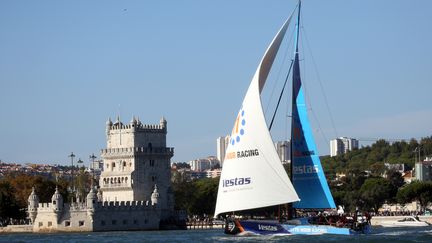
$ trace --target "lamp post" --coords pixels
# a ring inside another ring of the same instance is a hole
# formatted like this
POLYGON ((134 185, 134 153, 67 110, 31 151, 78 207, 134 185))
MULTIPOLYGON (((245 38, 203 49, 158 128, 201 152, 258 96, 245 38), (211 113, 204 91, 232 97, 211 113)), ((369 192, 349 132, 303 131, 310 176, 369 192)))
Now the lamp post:
MULTIPOLYGON (((72 164, 71 172, 71 176, 72 180, 71 178, 72 183, 70 184, 72 184, 71 187, 72 192, 73 192, 75 188, 74 183, 74 167, 73 163, 74 157, 76 157, 72 151, 71 153, 68 157, 72 158, 71 159, 71 166, 72 164)), ((72 194, 73 196, 73 193, 72 194)))
POLYGON ((92 163, 91 168, 90 167, 92 173, 91 182, 91 187, 93 187, 93 182, 95 178, 94 177, 94 168, 95 170, 94 165, 95 159, 97 158, 94 154, 93 152, 92 155, 89 156, 90 160, 91 158, 92 163))
MULTIPOLYGON (((79 199, 82 195, 81 194, 83 186, 82 183, 82 176, 79 176, 77 180, 77 185, 78 183, 77 187, 79 188, 76 189, 77 201, 78 203, 79 201, 79 199)), ((77 162, 77 166, 80 172, 80 169, 78 164, 82 164, 84 162, 79 158, 77 162)), ((85 189, 85 184, 84 187, 85 189)))

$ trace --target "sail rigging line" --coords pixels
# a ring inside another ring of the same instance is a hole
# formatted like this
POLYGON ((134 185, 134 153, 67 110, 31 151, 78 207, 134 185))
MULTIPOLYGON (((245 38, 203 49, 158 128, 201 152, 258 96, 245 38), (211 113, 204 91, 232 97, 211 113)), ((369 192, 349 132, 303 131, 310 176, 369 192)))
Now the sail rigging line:
MULTIPOLYGON (((284 54, 282 62, 279 68, 278 74, 277 74, 274 82, 270 82, 274 84, 273 85, 272 91, 268 99, 267 105, 265 110, 264 113, 267 114, 269 108, 271 103, 270 101, 272 98, 275 92, 278 81, 280 78, 282 71, 283 70, 284 70, 285 63, 289 52, 291 51, 289 50, 292 42, 294 38, 294 34, 292 34, 289 39, 289 41, 287 45, 286 46, 286 51, 284 51, 284 54)), ((292 63, 292 60, 291 61, 292 63)))
POLYGON ((324 87, 322 83, 314 57, 309 43, 306 31, 304 27, 302 27, 304 38, 306 42, 306 47, 308 48, 312 61, 312 63, 314 67, 318 82, 320 86, 321 91, 323 95, 326 108, 330 117, 331 124, 337 138, 338 136, 339 138, 338 133, 337 128, 336 128, 332 113, 328 102, 327 96, 325 92, 324 87))
MULTIPOLYGON (((313 108, 312 101, 312 100, 309 94, 308 83, 308 78, 306 78, 306 74, 309 73, 305 71, 300 73, 304 92, 307 102, 305 105, 307 110, 311 112, 315 122, 318 128, 317 130, 319 134, 323 137, 324 141, 329 141, 329 140, 323 131, 321 127, 321 124, 319 119, 313 108)), ((302 34, 300 37, 302 41, 302 43, 305 43, 305 37, 303 37, 305 32, 304 26, 302 25, 301 24, 299 32, 300 30, 302 34)), ((303 62, 303 70, 308 70, 306 67, 306 62, 303 62)), ((306 53, 305 49, 305 45, 302 45, 302 53, 306 53)), ((310 47, 309 49, 308 47, 309 52, 312 56, 310 47)))
POLYGON ((290 74, 291 72, 294 61, 295 60, 291 60, 291 63, 287 74, 285 80, 284 84, 279 97, 275 110, 272 117, 271 122, 269 126, 269 130, 271 130, 273 123, 279 107, 281 99, 284 93, 285 88, 290 74))

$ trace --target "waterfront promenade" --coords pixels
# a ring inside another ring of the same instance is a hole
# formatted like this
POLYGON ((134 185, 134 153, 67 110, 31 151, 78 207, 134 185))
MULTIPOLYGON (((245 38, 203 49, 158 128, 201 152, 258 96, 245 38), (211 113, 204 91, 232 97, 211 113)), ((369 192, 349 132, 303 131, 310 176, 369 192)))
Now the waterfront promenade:
MULTIPOLYGON (((371 219, 371 225, 374 226, 378 226, 382 225, 383 222, 396 221, 404 218, 408 216, 406 216, 400 215, 402 216, 373 216, 371 219)), ((429 223, 432 224, 432 216, 418 216, 421 221, 424 221, 429 223)))
POLYGON ((215 223, 203 221, 194 221, 186 223, 188 231, 189 230, 193 230, 208 229, 224 229, 225 224, 222 221, 220 222, 215 223))
MULTIPOLYGON (((193 221, 187 223, 187 230, 195 230, 218 229, 224 229, 224 223, 222 222, 215 223, 211 223, 203 221, 193 221)), ((5 227, 0 227, 0 233, 28 233, 32 232, 32 225, 9 225, 5 227)), ((371 220, 372 226, 381 226, 382 222, 394 221, 402 219, 407 216, 373 216, 371 220)), ((419 220, 432 224, 432 216, 419 216, 419 220)))

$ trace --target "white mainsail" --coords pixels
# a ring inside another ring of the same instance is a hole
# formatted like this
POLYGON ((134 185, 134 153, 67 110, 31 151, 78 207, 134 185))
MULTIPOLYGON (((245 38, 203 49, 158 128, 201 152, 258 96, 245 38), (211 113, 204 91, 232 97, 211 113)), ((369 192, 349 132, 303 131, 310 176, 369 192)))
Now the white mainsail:
POLYGON ((229 212, 263 207, 299 201, 299 198, 283 167, 276 150, 266 123, 262 107, 261 98, 260 94, 264 86, 274 60, 289 24, 293 15, 292 13, 279 31, 271 43, 261 61, 252 80, 244 99, 242 106, 236 119, 227 150, 220 179, 215 212, 215 216, 225 212, 229 212))

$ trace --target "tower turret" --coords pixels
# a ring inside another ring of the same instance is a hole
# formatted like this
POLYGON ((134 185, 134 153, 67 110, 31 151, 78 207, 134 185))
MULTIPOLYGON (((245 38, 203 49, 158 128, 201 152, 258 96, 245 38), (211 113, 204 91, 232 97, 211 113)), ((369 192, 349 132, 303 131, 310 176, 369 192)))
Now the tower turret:
POLYGON ((132 132, 134 132, 136 129, 137 125, 137 121, 135 117, 136 116, 133 116, 131 121, 130 122, 130 127, 132 132))
POLYGON ((86 204, 88 209, 93 209, 95 204, 96 204, 97 200, 98 199, 95 191, 93 187, 92 187, 88 194, 87 193, 86 200, 86 204))
POLYGON ((123 124, 121 123, 120 118, 118 115, 117 118, 113 125, 116 126, 120 127, 120 129, 123 124))
POLYGON ((57 186, 55 192, 53 195, 51 200, 52 204, 53 207, 55 212, 61 211, 63 208, 63 198, 61 194, 59 193, 58 188, 57 186))
POLYGON ((153 192, 151 196, 151 201, 152 205, 156 205, 158 204, 158 200, 160 196, 159 197, 159 193, 157 189, 157 185, 155 184, 153 192))
POLYGON ((131 125, 136 124, 137 124, 137 118, 136 120, 135 116, 133 116, 130 122, 131 125))
POLYGON ((107 135, 108 135, 111 128, 113 124, 110 117, 109 117, 106 123, 106 131, 107 135))
POLYGON ((99 188, 97 194, 97 198, 98 202, 102 202, 103 200, 103 193, 101 189, 102 188, 99 188))
POLYGON ((34 221, 37 215, 37 210, 39 202, 39 199, 35 192, 35 188, 33 187, 32 186, 32 191, 28 198, 28 211, 29 217, 32 223, 34 223, 34 221))
POLYGON ((164 130, 165 128, 165 132, 167 129, 167 122, 165 118, 163 116, 160 121, 160 125, 164 130))

